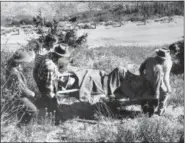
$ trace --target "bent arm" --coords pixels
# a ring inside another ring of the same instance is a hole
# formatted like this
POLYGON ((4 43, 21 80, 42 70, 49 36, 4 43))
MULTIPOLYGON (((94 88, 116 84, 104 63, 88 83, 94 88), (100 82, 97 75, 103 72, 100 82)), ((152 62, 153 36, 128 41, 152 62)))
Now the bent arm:
POLYGON ((162 78, 162 69, 161 68, 157 68, 155 72, 154 73, 153 85, 154 97, 159 98, 160 92, 160 88, 162 80, 161 76, 162 78))
POLYGON ((26 86, 21 88, 21 92, 22 96, 30 97, 34 97, 35 95, 36 94, 32 91, 26 86))
POLYGON ((11 81, 9 82, 12 82, 11 88, 15 89, 13 90, 18 90, 20 94, 19 93, 19 97, 25 97, 23 96, 30 97, 34 97, 35 95, 35 93, 29 89, 27 85, 23 76, 21 76, 21 73, 16 73, 12 74, 10 78, 12 79, 10 79, 11 81))

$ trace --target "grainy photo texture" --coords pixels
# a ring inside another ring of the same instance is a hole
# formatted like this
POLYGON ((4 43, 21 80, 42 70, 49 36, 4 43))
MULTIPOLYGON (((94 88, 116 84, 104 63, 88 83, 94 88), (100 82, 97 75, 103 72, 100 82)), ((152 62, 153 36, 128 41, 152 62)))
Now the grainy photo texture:
POLYGON ((184 1, 126 1, 112 2, 104 1, 98 2, 94 1, 58 2, 37 2, 1 2, 1 142, 148 142, 173 142, 184 143, 184 137, 184 32, 184 1))

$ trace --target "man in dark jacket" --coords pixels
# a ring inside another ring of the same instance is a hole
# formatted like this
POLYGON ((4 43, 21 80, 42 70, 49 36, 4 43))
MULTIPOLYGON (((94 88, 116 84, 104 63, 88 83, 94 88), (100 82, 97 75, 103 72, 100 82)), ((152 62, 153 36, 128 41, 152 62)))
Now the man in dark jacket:
MULTIPOLYGON (((57 106, 56 93, 58 90, 58 81, 62 75, 59 70, 58 65, 60 59, 63 58, 69 59, 70 55, 70 54, 67 49, 68 47, 65 46, 60 44, 55 46, 54 51, 50 52, 42 57, 39 61, 40 61, 36 67, 36 72, 34 77, 37 77, 37 84, 40 92, 42 96, 43 100, 46 104, 47 107, 50 113, 51 112, 56 111, 55 118, 55 125, 58 125, 60 120, 59 110, 57 106)), ((70 61, 68 60, 67 60, 66 64, 70 61)), ((63 65, 62 69, 64 69, 64 66, 66 65, 63 65)), ((60 66, 62 66, 61 64, 60 66)))
POLYGON ((34 104, 30 99, 31 97, 32 99, 35 95, 35 93, 29 89, 27 85, 27 81, 25 77, 22 72, 22 69, 21 64, 25 62, 29 62, 34 58, 28 52, 23 49, 16 51, 12 58, 9 59, 7 63, 7 67, 6 78, 7 82, 5 87, 10 91, 12 97, 9 98, 11 98, 11 102, 14 102, 17 109, 20 104, 21 104, 26 107, 24 109, 25 111, 27 111, 22 114, 17 114, 21 116, 18 125, 24 124, 25 123, 29 123, 30 119, 31 121, 31 116, 36 115, 37 115, 38 111, 36 106, 34 104))

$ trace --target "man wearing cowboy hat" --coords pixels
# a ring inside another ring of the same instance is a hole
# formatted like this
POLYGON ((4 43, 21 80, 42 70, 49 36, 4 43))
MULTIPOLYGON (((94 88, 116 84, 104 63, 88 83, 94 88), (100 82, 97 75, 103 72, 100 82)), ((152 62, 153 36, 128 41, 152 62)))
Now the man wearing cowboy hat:
POLYGON ((33 60, 33 55, 27 51, 23 49, 19 49, 21 50, 17 50, 12 57, 8 60, 7 64, 7 68, 6 77, 7 82, 5 87, 6 87, 10 90, 12 97, 13 95, 11 102, 12 102, 16 103, 16 107, 17 109, 19 104, 24 104, 22 105, 26 106, 26 113, 23 113, 22 118, 21 118, 19 123, 17 124, 20 125, 26 123, 28 123, 31 119, 30 113, 32 115, 36 115, 38 112, 37 108, 32 102, 29 98, 35 96, 35 93, 29 89, 27 85, 27 81, 25 77, 22 72, 22 69, 21 64, 25 62, 27 63, 33 60), (19 94, 16 94, 17 93, 19 94))
POLYGON ((172 62, 169 49, 164 48, 160 48, 162 49, 158 49, 154 52, 156 52, 156 56, 155 57, 151 57, 145 60, 141 65, 139 69, 140 75, 144 77, 144 82, 147 88, 149 88, 152 90, 153 94, 152 96, 154 96, 157 100, 158 101, 157 106, 155 110, 156 113, 160 115, 165 111, 167 98, 168 97, 168 93, 171 93, 170 78, 170 73, 172 65, 172 62))
MULTIPOLYGON (((44 55, 43 59, 40 61, 40 65, 38 71, 38 80, 37 78, 38 83, 38 87, 43 99, 47 105, 49 112, 56 111, 55 122, 56 125, 59 124, 59 111, 57 107, 57 101, 55 96, 58 89, 58 81, 59 81, 61 77, 61 73, 59 72, 58 63, 59 65, 59 60, 65 59, 66 61, 66 65, 68 64, 70 55, 66 46, 67 45, 63 45, 59 44, 61 45, 57 45, 54 47, 54 51, 47 53, 49 54, 44 55)), ((65 70, 66 66, 64 65, 62 66, 63 70, 65 70)))
POLYGON ((38 68, 40 65, 41 60, 46 56, 49 51, 53 50, 53 46, 57 43, 58 40, 57 39, 54 35, 50 34, 48 34, 45 38, 43 42, 39 42, 39 39, 34 39, 29 42, 27 46, 28 48, 33 50, 35 54, 35 57, 33 71, 33 76, 36 83, 37 85, 38 73, 38 68))

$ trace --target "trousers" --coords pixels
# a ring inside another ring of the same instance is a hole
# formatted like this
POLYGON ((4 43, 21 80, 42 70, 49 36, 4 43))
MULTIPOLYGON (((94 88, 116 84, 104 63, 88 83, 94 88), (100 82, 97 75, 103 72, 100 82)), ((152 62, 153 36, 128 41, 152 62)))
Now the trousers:
POLYGON ((18 124, 27 124, 31 121, 32 117, 37 116, 38 112, 37 108, 31 100, 30 101, 27 97, 23 97, 19 99, 20 103, 22 103, 25 107, 23 109, 18 112, 18 117, 19 121, 18 124))

